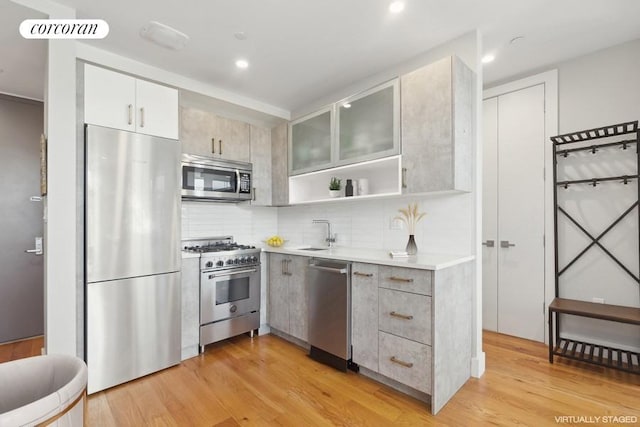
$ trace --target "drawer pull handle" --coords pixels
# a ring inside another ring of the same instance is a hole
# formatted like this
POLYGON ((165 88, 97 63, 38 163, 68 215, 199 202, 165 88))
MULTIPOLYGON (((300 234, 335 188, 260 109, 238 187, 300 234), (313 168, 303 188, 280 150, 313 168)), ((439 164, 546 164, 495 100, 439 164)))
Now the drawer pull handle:
POLYGON ((356 272, 353 273, 354 275, 359 276, 367 277, 371 277, 374 275, 371 273, 364 273, 356 271, 356 272))
POLYGON ((397 364, 407 368, 411 368, 413 367, 413 363, 403 361, 398 359, 394 356, 392 356, 391 358, 390 356, 390 361, 397 364))
POLYGON ((388 280, 399 282, 409 283, 413 282, 413 279, 402 278, 400 277, 392 276, 388 278, 390 279, 388 280))
POLYGON ((390 315, 391 316, 399 318, 406 320, 412 320, 414 316, 410 315, 406 315, 398 313, 397 313, 394 311, 393 311, 389 313, 390 315))

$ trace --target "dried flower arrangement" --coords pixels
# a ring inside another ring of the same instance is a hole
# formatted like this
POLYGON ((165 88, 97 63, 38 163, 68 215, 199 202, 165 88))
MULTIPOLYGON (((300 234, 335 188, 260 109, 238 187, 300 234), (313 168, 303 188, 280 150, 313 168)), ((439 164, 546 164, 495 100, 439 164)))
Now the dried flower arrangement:
POLYGON ((396 216, 394 219, 400 220, 404 222, 407 226, 408 231, 410 235, 414 235, 416 227, 419 222, 422 218, 426 216, 426 213, 422 213, 418 212, 418 206, 417 201, 416 203, 410 204, 404 209, 399 209, 398 211, 401 215, 396 216))

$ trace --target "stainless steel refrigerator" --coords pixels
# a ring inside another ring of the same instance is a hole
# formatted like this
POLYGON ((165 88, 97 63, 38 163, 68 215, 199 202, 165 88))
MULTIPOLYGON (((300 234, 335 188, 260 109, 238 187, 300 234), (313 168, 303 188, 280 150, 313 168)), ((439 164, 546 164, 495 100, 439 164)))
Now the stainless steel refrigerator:
POLYGON ((85 129, 86 155, 85 205, 86 309, 86 356, 88 368, 88 392, 93 393, 179 363, 181 346, 180 233, 180 147, 178 141, 96 126, 87 125, 85 129))

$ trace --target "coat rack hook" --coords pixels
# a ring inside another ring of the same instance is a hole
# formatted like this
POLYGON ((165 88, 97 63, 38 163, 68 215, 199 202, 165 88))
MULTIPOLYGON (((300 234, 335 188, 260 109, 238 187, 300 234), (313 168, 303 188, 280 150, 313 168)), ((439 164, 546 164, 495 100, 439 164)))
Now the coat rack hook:
POLYGON ((568 189, 569 185, 568 183, 564 183, 564 188, 565 190, 568 189))
POLYGON ((566 158, 568 157, 568 152, 566 151, 563 152, 563 157, 566 158))
POLYGON ((629 181, 628 177, 624 177, 623 180, 623 184, 627 185, 629 181))
POLYGON ((623 142, 622 147, 623 150, 627 150, 627 143, 625 142, 623 142))
POLYGON ((592 154, 596 154, 597 150, 598 151, 596 147, 597 146, 592 146, 591 148, 592 154))
POLYGON ((592 182, 592 186, 595 187, 598 185, 598 180, 594 179, 592 182))

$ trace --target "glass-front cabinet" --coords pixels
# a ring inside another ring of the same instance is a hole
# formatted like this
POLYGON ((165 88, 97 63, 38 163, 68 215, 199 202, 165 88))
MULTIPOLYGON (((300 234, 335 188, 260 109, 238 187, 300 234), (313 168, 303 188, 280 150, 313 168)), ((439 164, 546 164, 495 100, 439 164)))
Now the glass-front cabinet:
POLYGON ((326 108, 294 121, 291 123, 289 153, 290 151, 290 162, 289 169, 291 175, 327 168, 332 165, 333 158, 332 154, 333 114, 333 107, 326 108))
POLYGON ((400 93, 398 78, 340 101, 311 114, 291 122, 289 148, 290 176, 399 154, 400 93))
POLYGON ((399 123, 399 84, 397 79, 391 81, 336 103, 337 155, 337 161, 339 165, 394 155, 399 153, 398 135, 399 123))

